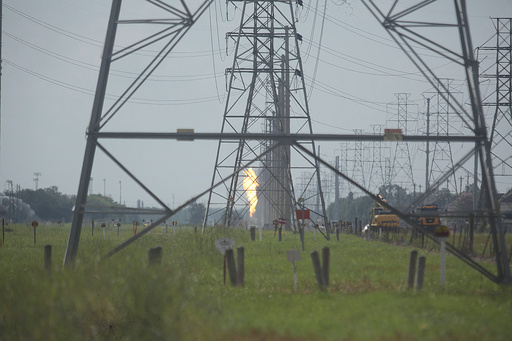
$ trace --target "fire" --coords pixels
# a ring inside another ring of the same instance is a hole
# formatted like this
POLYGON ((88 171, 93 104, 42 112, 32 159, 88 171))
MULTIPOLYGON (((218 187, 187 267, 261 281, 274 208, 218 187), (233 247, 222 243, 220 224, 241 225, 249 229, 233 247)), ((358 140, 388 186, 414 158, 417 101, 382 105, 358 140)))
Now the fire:
POLYGON ((252 168, 248 168, 248 170, 243 170, 245 177, 243 180, 243 187, 246 193, 248 199, 250 203, 250 217, 252 217, 256 210, 256 206, 258 202, 257 196, 256 189, 259 185, 256 178, 256 175, 252 168))

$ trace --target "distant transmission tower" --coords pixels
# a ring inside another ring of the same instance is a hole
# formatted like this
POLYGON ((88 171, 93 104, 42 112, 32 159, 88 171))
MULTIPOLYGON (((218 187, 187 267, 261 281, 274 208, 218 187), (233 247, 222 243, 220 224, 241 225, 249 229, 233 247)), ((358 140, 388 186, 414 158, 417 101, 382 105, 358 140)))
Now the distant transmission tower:
MULTIPOLYGON (((433 93, 429 93, 429 99, 427 102, 429 115, 427 131, 429 131, 429 135, 440 136, 447 136, 461 134, 458 128, 460 121, 457 114, 452 111, 450 105, 449 101, 453 96, 460 97, 461 92, 455 91, 452 86, 453 79, 439 79, 438 84, 437 91, 433 93)), ((428 183, 434 182, 454 166, 452 147, 450 141, 436 141, 433 146, 430 152, 428 183)), ((446 187, 452 192, 459 193, 455 171, 446 181, 446 187)))
MULTIPOLYGON (((241 135, 236 139, 220 139, 212 179, 212 184, 222 180, 228 175, 241 169, 242 165, 266 152, 254 166, 258 184, 258 202, 255 216, 250 220, 262 224, 271 224, 273 220, 281 218, 287 219, 286 229, 291 229, 294 221, 294 213, 300 198, 304 200, 306 207, 312 209, 320 199, 320 207, 315 214, 327 219, 319 172, 318 161, 304 158, 292 145, 280 145, 274 140, 252 140, 244 138, 246 133, 285 134, 311 134, 312 130, 302 66, 298 43, 303 38, 296 32, 293 1, 243 1, 240 24, 236 31, 227 34, 228 38, 235 42, 235 51, 232 67, 225 71, 229 75, 228 91, 221 132, 241 135), (309 178, 300 192, 294 191, 293 178, 299 168, 303 175, 308 172, 309 178)), ((244 173, 239 173, 221 187, 210 191, 203 228, 212 222, 227 226, 234 226, 248 220, 249 202, 245 195, 243 184, 244 173)), ((300 143, 312 152, 317 153, 313 140, 300 143)), ((238 6, 240 1, 231 0, 238 6)))
MULTIPOLYGON (((352 179, 360 183, 363 187, 367 188, 367 180, 365 174, 365 168, 364 166, 366 159, 364 142, 361 140, 356 140, 354 143, 354 154, 352 175, 352 179)), ((361 129, 354 129, 354 135, 362 135, 364 131, 361 129)))
MULTIPOLYGON (((390 182, 388 185, 395 183, 408 190, 412 190, 415 183, 412 168, 412 162, 409 144, 406 142, 398 142, 395 147, 391 165, 393 172, 390 177, 390 182)), ((388 128, 396 128, 401 129, 403 134, 411 133, 409 125, 409 109, 410 105, 408 99, 410 94, 404 93, 396 93, 396 114, 392 114, 388 120, 388 128)))
POLYGON ((493 165, 496 176, 512 176, 512 67, 512 18, 493 18, 496 31, 495 46, 483 46, 478 49, 483 50, 492 51, 495 55, 495 60, 494 65, 484 70, 480 77, 486 79, 494 80, 495 85, 494 92, 494 96, 490 95, 482 105, 495 108, 492 118, 490 134, 491 145, 491 152, 493 156, 493 165), (494 72, 490 69, 494 66, 494 72))
MULTIPOLYGON (((378 192, 380 187, 386 184, 385 161, 387 156, 389 159, 389 148, 384 146, 383 144, 376 141, 372 141, 370 147, 370 163, 368 173, 369 175, 368 188, 371 192, 376 193, 378 192)), ((379 124, 372 124, 373 134, 376 135, 383 135, 383 125, 379 124)))

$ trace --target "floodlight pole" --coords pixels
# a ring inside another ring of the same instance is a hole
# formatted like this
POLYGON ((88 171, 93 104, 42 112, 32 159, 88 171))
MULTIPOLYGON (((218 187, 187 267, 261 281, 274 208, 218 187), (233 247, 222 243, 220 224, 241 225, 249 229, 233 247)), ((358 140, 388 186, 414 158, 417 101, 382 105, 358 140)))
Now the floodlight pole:
POLYGON ((113 0, 110 14, 102 57, 100 70, 93 105, 90 123, 89 123, 86 146, 79 185, 67 247, 64 260, 64 264, 68 266, 72 266, 77 254, 83 220, 85 212, 85 206, 87 198, 88 188, 91 175, 94 157, 97 145, 97 137, 95 133, 99 132, 101 116, 108 79, 117 26, 122 0, 113 0))

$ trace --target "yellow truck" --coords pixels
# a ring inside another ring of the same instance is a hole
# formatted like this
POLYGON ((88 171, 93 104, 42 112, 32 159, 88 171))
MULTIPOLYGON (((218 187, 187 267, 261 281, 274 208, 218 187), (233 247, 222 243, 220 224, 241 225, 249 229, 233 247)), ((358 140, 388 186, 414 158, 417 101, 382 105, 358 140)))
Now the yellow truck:
POLYGON ((418 219, 418 224, 425 228, 428 232, 434 234, 437 227, 441 224, 438 211, 438 206, 434 204, 427 204, 429 205, 424 205, 419 208, 417 212, 421 215, 418 219))
MULTIPOLYGON (((383 231, 395 231, 399 228, 400 224, 400 218, 395 214, 385 208, 380 202, 376 201, 375 205, 372 209, 372 212, 370 224, 370 231, 374 232, 378 232, 381 227, 383 231)), ((386 200, 378 193, 377 196, 381 201, 386 202, 386 200)))

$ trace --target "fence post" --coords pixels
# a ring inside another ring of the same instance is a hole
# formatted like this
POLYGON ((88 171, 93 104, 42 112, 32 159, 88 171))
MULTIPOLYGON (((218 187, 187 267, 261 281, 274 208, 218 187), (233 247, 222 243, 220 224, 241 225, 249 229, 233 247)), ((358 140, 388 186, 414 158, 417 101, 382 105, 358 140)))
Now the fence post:
POLYGON ((324 277, 322 274, 322 267, 321 267, 319 255, 317 251, 313 251, 312 253, 311 251, 311 257, 317 282, 319 289, 324 290, 325 288, 324 277))
POLYGON ((157 247, 149 249, 148 254, 148 261, 149 265, 158 264, 160 264, 162 259, 162 248, 161 246, 157 246, 157 247))
POLYGON ((44 268, 49 275, 51 274, 52 258, 52 245, 48 244, 44 246, 44 268))
POLYGON ((409 289, 413 288, 416 271, 416 266, 418 254, 418 250, 411 250, 410 253, 409 265, 408 274, 407 288, 409 289))
POLYGON ((245 259, 245 255, 244 248, 245 247, 241 246, 237 248, 237 285, 240 286, 244 287, 245 281, 245 264, 244 266, 245 259))
POLYGON ((250 231, 251 241, 255 241, 255 232, 256 228, 254 227, 250 227, 250 231))
POLYGON ((420 256, 418 260, 418 265, 416 281, 416 289, 418 290, 422 290, 423 286, 424 278, 426 263, 426 257, 424 256, 420 256))
POLYGON ((329 286, 329 282, 330 262, 330 250, 327 246, 322 249, 322 269, 324 280, 325 286, 327 287, 329 286))
POLYGON ((227 263, 228 271, 231 285, 236 287, 237 283, 237 278, 235 261, 234 256, 234 252, 231 248, 225 251, 225 252, 227 263))
POLYGON ((469 229, 469 251, 473 251, 474 232, 475 218, 473 213, 471 213, 469 219, 470 224, 469 229))

